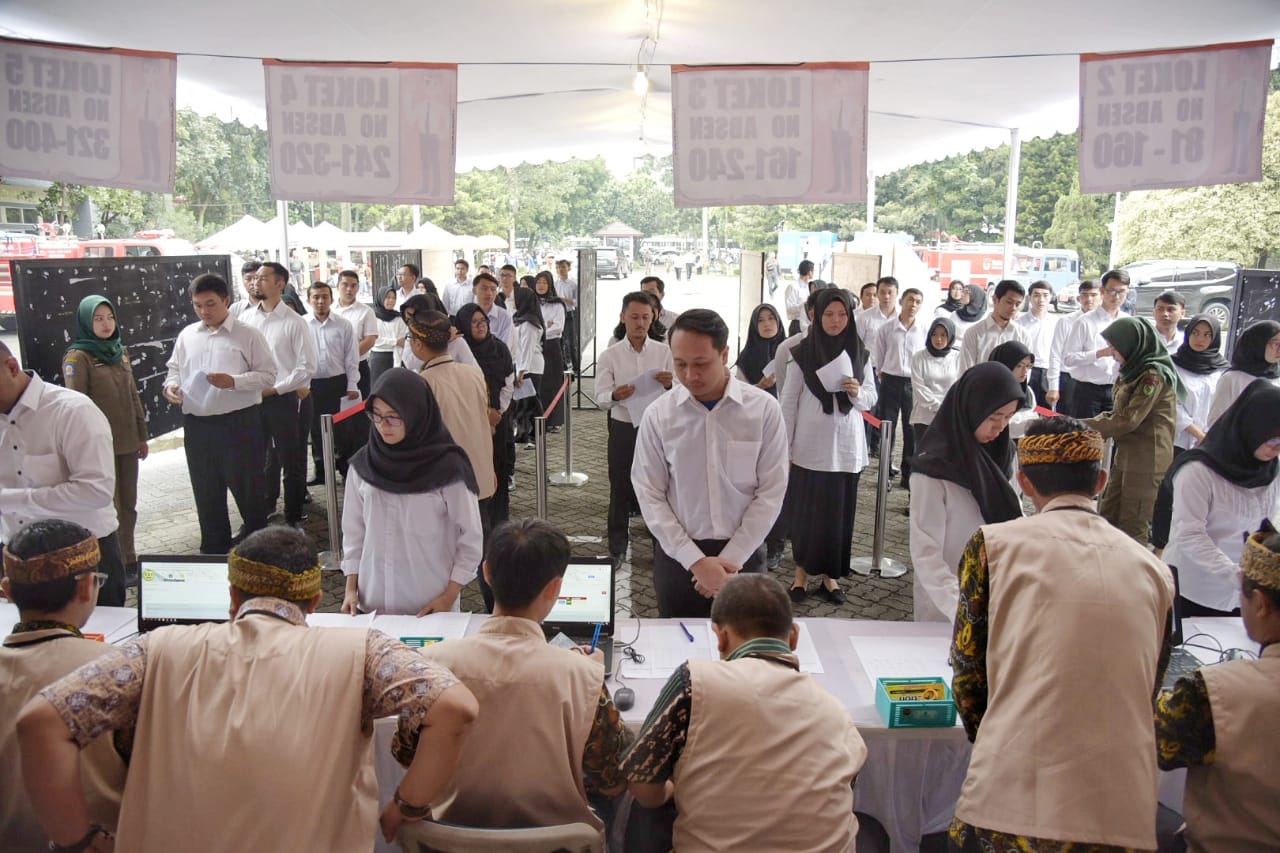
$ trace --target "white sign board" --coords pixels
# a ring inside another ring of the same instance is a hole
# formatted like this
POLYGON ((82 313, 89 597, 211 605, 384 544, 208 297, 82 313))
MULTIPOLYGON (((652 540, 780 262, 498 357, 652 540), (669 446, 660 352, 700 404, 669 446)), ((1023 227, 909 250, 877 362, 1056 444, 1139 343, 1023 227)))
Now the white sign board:
POLYGON ((454 198, 456 135, 457 69, 455 65, 386 63, 374 65, 308 64, 264 60, 272 193, 276 199, 439 205, 452 205, 454 198))
POLYGON ((154 192, 173 192, 175 177, 175 110, 176 60, 173 54, 85 49, 0 39, 0 66, 3 70, 4 135, 0 151, 0 174, 69 183, 126 188, 154 192))
POLYGON ((682 207, 796 203, 853 203, 866 201, 866 180, 868 64, 864 63, 827 63, 792 66, 702 67, 673 66, 672 97, 675 204, 682 207))
POLYGON ((1262 143, 1272 41, 1265 41, 1178 50, 1120 54, 1084 54, 1080 61, 1081 112, 1079 130, 1079 157, 1081 192, 1096 193, 1254 181, 1262 180, 1262 143))

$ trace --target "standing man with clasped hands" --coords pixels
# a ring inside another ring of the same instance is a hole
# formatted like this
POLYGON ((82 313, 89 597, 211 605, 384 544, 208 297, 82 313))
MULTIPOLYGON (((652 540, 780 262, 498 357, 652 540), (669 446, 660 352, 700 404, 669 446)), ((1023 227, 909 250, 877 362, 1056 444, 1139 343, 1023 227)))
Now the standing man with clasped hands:
POLYGON ((655 538, 654 579, 660 617, 709 617, 712 599, 728 577, 740 571, 765 571, 764 541, 778 515, 787 484, 788 463, 787 434, 780 407, 771 395, 731 377, 728 367, 728 327, 715 311, 694 308, 677 317, 669 337, 678 385, 647 408, 638 433, 631 478, 646 523, 655 538))

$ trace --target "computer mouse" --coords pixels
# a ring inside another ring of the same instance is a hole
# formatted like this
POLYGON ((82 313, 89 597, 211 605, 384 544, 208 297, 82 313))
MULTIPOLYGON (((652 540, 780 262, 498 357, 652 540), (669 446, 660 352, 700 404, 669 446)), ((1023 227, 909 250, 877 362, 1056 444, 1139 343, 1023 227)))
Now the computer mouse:
POLYGON ((633 707, 635 700, 635 693, 631 688, 624 686, 619 688, 614 692, 613 697, 614 704, 619 710, 624 711, 628 710, 633 707))

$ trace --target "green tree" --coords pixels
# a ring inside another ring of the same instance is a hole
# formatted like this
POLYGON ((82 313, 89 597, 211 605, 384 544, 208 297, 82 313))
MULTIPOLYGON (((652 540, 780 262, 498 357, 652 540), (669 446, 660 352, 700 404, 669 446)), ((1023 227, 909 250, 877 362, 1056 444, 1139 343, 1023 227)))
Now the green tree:
POLYGON ((1074 249, 1080 256, 1080 278, 1095 278, 1103 272, 1109 260, 1110 242, 1109 226, 1115 197, 1111 195, 1081 195, 1078 175, 1071 183, 1070 192, 1058 198, 1054 206, 1052 223, 1045 231, 1044 242, 1053 247, 1074 249))
POLYGON ((1015 233, 1017 244, 1028 246, 1036 241, 1060 247, 1068 247, 1048 239, 1047 233, 1055 218, 1057 204, 1072 191, 1073 179, 1077 171, 1077 135, 1072 133, 1028 140, 1022 143, 1018 187, 1019 191, 1015 233))

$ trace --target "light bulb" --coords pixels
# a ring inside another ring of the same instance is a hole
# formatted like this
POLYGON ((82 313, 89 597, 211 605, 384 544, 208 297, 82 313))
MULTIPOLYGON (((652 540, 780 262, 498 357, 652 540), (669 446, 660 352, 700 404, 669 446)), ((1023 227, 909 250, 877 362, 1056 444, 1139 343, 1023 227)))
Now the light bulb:
POLYGON ((633 79, 633 89, 637 96, 643 96, 647 93, 649 86, 649 81, 643 66, 639 66, 633 79))

